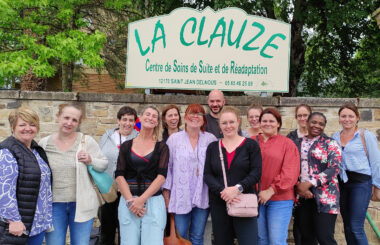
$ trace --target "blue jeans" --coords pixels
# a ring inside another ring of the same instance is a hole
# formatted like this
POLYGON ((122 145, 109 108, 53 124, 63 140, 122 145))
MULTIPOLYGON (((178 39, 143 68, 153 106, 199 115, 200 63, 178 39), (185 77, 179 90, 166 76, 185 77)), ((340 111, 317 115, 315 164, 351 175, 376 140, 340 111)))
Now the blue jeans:
POLYGON ((122 195, 119 203, 118 214, 120 229, 120 245, 163 245, 164 230, 166 223, 166 209, 164 199, 162 195, 157 196, 153 196, 148 199, 146 203, 146 212, 144 216, 140 218, 135 216, 132 212, 130 212, 126 204, 126 201, 122 195))
POLYGON ((343 219, 345 236, 347 244, 364 245, 368 245, 368 240, 364 228, 364 224, 367 210, 371 196, 372 190, 372 180, 369 180, 363 183, 345 183, 340 185, 341 193, 340 199, 341 213, 343 219))
POLYGON ((260 205, 259 215, 258 220, 258 245, 283 245, 287 244, 288 228, 292 214, 293 204, 293 200, 275 201, 269 201, 264 205, 260 205))
POLYGON ((179 233, 182 237, 191 241, 193 245, 203 245, 203 240, 205 228, 207 221, 209 210, 195 207, 187 214, 175 214, 175 219, 176 227, 179 233), (189 238, 187 237, 189 233, 189 238))
POLYGON ((25 245, 41 245, 43 244, 43 240, 45 235, 45 231, 42 232, 36 235, 32 236, 29 237, 27 241, 27 244, 25 245))
POLYGON ((76 208, 76 202, 67 202, 61 203, 57 202, 53 204, 53 223, 54 231, 46 233, 46 245, 65 245, 66 239, 67 228, 69 227, 70 231, 70 241, 71 245, 88 245, 90 240, 90 235, 93 223, 93 218, 88 221, 84 222, 75 222, 74 220, 76 208))

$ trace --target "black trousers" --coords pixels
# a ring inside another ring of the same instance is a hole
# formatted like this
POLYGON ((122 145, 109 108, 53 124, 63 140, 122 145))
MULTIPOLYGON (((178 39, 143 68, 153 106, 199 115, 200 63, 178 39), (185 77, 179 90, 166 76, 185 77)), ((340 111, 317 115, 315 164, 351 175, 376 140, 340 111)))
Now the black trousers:
POLYGON ((337 216, 336 214, 318 213, 315 199, 302 199, 300 202, 300 206, 296 207, 294 216, 295 218, 294 222, 301 234, 302 245, 317 245, 318 243, 321 245, 337 245, 334 236, 335 228, 335 224, 337 216))
MULTIPOLYGON (((120 193, 118 193, 118 197, 114 202, 110 203, 105 203, 100 209, 100 220, 101 224, 100 228, 101 234, 101 238, 100 240, 102 245, 116 245, 115 241, 116 229, 119 231, 118 211, 118 207, 120 199, 120 193)), ((119 244, 120 240, 120 232, 118 232, 118 243, 116 244, 119 244)))
POLYGON ((240 245, 257 245, 258 237, 258 232, 257 217, 250 218, 246 218, 234 217, 228 216, 225 203, 214 203, 210 202, 210 210, 212 221, 212 225, 215 245, 234 245, 234 238, 237 237, 238 243, 240 245))

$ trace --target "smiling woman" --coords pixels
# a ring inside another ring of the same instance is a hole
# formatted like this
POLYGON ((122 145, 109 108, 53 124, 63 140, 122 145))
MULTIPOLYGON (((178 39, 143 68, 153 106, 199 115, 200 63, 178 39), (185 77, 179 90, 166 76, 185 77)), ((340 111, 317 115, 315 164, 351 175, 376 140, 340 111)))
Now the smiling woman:
POLYGON ((184 118, 185 124, 185 130, 174 134, 166 141, 169 148, 170 156, 168 167, 168 174, 164 186, 163 184, 165 201, 169 213, 175 213, 175 218, 176 226, 181 236, 185 238, 189 238, 193 245, 202 245, 204 232, 209 210, 208 209, 208 191, 207 187, 204 183, 203 176, 207 145, 216 140, 215 136, 205 131, 206 126, 205 111, 203 107, 199 104, 190 104, 186 109, 184 118))
POLYGON ((308 118, 307 123, 308 135, 303 137, 301 142, 298 144, 301 154, 301 174, 298 182, 296 186, 297 197, 298 201, 295 210, 295 225, 301 233, 301 244, 337 244, 334 238, 335 223, 339 209, 339 202, 340 194, 338 186, 338 175, 341 162, 341 150, 337 142, 333 139, 328 137, 323 133, 327 122, 326 117, 321 112, 312 112, 308 118))
POLYGON ((57 113, 58 131, 42 139, 39 143, 46 151, 51 167, 53 175, 53 222, 54 230, 46 234, 46 244, 65 244, 67 228, 70 227, 70 239, 72 243, 81 245, 88 244, 90 239, 90 234, 94 218, 97 214, 99 203, 97 196, 92 184, 86 167, 91 165, 97 172, 102 172, 107 168, 108 162, 107 158, 103 155, 96 141, 90 136, 77 132, 77 130, 84 116, 84 114, 81 106, 77 104, 61 104, 57 113))
POLYGON ((260 146, 262 157, 262 172, 261 185, 262 189, 259 195, 259 200, 261 204, 259 209, 258 228, 259 245, 264 244, 286 244, 289 223, 291 218, 294 196, 294 185, 296 184, 299 173, 300 166, 299 161, 299 153, 295 144, 288 138, 279 134, 282 123, 282 119, 280 114, 276 108, 267 108, 261 114, 259 119, 262 132, 258 137, 258 141, 260 146))
POLYGON ((162 128, 163 126, 162 140, 166 142, 170 135, 181 130, 179 128, 182 124, 180 113, 180 111, 177 105, 171 104, 166 106, 165 106, 162 111, 162 128))
POLYGON ((165 181, 169 157, 168 147, 165 142, 161 142, 157 141, 158 137, 160 118, 159 112, 154 106, 147 106, 142 112, 140 116, 141 126, 141 130, 139 134, 136 138, 127 141, 121 145, 115 173, 116 181, 121 194, 120 202, 118 208, 118 215, 120 226, 120 244, 160 245, 163 241, 163 233, 166 221, 166 214, 164 198, 162 196, 161 186, 165 181))
MULTIPOLYGON (((130 140, 136 137, 139 133, 134 128, 136 122, 137 116, 136 110, 128 106, 123 106, 118 110, 117 117, 118 127, 113 129, 108 129, 99 142, 99 147, 107 158, 109 163, 107 169, 105 170, 110 176, 114 177, 114 173, 116 169, 120 146, 126 141, 130 140)), ((120 231, 118 219, 118 207, 120 199, 120 192, 118 192, 118 197, 113 203, 106 203, 102 206, 100 211, 101 231, 101 244, 115 244, 115 240, 116 229, 120 231)), ((120 244, 120 234, 119 237, 119 242, 116 244, 120 244)))
POLYGON ((42 244, 45 232, 53 227, 52 226, 51 172, 45 151, 33 140, 39 130, 39 118, 36 112, 26 107, 22 107, 10 113, 8 120, 12 130, 13 136, 9 137, 0 143, 0 208, 0 244, 42 244))

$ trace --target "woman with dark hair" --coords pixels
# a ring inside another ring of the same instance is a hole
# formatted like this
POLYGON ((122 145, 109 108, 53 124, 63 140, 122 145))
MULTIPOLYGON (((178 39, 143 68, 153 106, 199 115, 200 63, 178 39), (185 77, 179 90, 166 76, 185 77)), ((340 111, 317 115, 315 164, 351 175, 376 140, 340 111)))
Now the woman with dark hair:
POLYGON ((261 112, 262 114, 263 109, 261 105, 253 104, 251 104, 248 109, 247 112, 247 119, 249 123, 250 127, 245 130, 242 131, 242 135, 245 137, 255 139, 257 135, 261 132, 259 119, 261 112))
POLYGON ((294 199, 295 199, 294 187, 297 181, 300 171, 300 161, 298 149, 294 143, 288 138, 279 134, 282 123, 281 114, 274 108, 267 108, 261 114, 259 119, 262 132, 258 137, 262 158, 262 164, 261 191, 259 195, 260 208, 258 222, 258 245, 275 244, 287 244, 286 241, 288 233, 288 228, 292 213, 294 199))
POLYGON ((305 135, 306 137, 308 133, 307 124, 307 120, 309 116, 312 112, 312 108, 309 105, 305 104, 300 104, 296 106, 295 111, 295 118, 297 122, 298 126, 298 128, 293 131, 292 131, 286 136, 289 138, 296 144, 300 142, 305 135))
POLYGON ((163 240, 164 230, 166 222, 166 213, 165 202, 162 194, 161 187, 165 181, 169 157, 169 151, 165 142, 158 140, 160 117, 159 112, 154 106, 147 106, 142 112, 140 116, 141 128, 140 132, 136 138, 125 142, 121 145, 115 173, 116 181, 121 194, 118 210, 118 214, 120 226, 120 231, 121 245, 131 244, 150 245, 163 245, 163 240))
POLYGON ((0 143, 0 244, 12 244, 42 245, 45 232, 52 228, 52 203, 51 180, 51 172, 48 160, 45 152, 34 140, 40 128, 38 115, 35 111, 25 107, 22 107, 10 113, 9 118, 12 135, 0 143))
POLYGON ((170 135, 179 131, 180 131, 180 126, 182 125, 180 113, 178 106, 174 105, 175 104, 171 104, 164 107, 162 113, 162 126, 163 128, 162 139, 165 143, 166 142, 170 135))
POLYGON ((367 210, 372 192, 372 186, 380 187, 380 152, 378 146, 378 142, 375 135, 370 131, 358 128, 358 124, 360 117, 357 107, 352 103, 347 103, 340 107, 338 114, 339 116, 339 122, 342 126, 342 130, 334 134, 333 138, 338 141, 342 148, 342 162, 340 176, 341 202, 340 200, 341 214, 343 219, 345 236, 347 244, 357 244, 359 245, 368 244, 368 240, 365 233, 364 224, 367 210))
POLYGON ((99 205, 99 200, 88 172, 88 165, 92 166, 95 171, 102 172, 107 168, 108 161, 101 151, 96 141, 91 136, 76 132, 84 116, 84 114, 81 106, 77 104, 60 104, 57 115, 58 128, 57 132, 40 140, 39 144, 45 150, 50 163, 52 173, 54 177, 52 186, 53 200, 53 230, 46 233, 45 237, 47 245, 64 245, 66 240, 67 229, 70 228, 70 243, 80 245, 87 245, 90 240, 90 235, 94 219, 97 214, 99 205))
POLYGON ((203 245, 203 240, 204 232, 209 212, 208 209, 209 202, 208 197, 208 189, 203 180, 203 176, 206 153, 207 148, 210 143, 217 140, 214 135, 205 131, 207 122, 205 116, 205 109, 199 104, 190 104, 186 110, 184 119, 185 123, 185 130, 174 134, 168 139, 167 144, 169 148, 170 154, 167 179, 163 186, 164 190, 164 197, 169 213, 174 213, 176 225, 178 231, 182 237, 187 238, 189 233, 189 240, 195 245, 203 245))
POLYGON ((326 117, 321 112, 312 112, 307 121, 308 135, 304 136, 298 146, 301 154, 301 173, 298 184, 296 186, 296 191, 298 195, 298 201, 295 210, 295 225, 301 233, 301 244, 311 244, 332 245, 337 244, 334 238, 335 223, 339 209, 339 198, 340 196, 338 184, 338 175, 341 162, 341 149, 337 142, 323 133, 327 122, 326 117))
MULTIPOLYGON (((136 110, 128 106, 122 106, 117 113, 117 119, 118 127, 116 128, 107 130, 100 140, 99 146, 103 153, 107 158, 109 163, 107 169, 105 170, 110 176, 114 177, 114 173, 116 169, 117 161, 121 144, 136 137, 138 135, 138 131, 134 127, 136 122, 137 116, 136 110)), ((119 230, 118 215, 118 207, 120 199, 120 194, 118 191, 118 197, 113 203, 105 203, 100 209, 100 220, 101 224, 100 228, 101 234, 101 239, 100 243, 106 245, 113 245, 119 243, 115 243, 116 228, 119 230)), ((120 240, 120 230, 119 232, 119 242, 120 240)))

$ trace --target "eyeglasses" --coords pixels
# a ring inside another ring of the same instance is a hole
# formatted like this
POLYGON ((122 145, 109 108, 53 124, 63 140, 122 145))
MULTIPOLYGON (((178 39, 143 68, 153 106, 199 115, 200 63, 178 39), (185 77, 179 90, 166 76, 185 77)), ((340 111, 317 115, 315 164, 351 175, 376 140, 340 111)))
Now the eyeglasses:
POLYGON ((205 114, 201 112, 197 113, 193 113, 191 112, 187 115, 194 117, 203 117, 204 115, 205 114))
POLYGON ((297 114, 296 117, 299 118, 306 118, 310 115, 308 114, 297 114))

